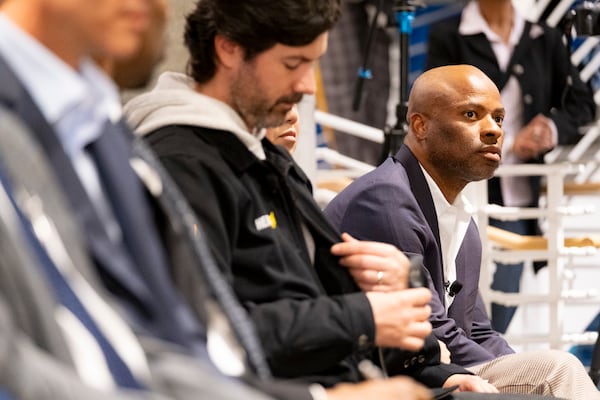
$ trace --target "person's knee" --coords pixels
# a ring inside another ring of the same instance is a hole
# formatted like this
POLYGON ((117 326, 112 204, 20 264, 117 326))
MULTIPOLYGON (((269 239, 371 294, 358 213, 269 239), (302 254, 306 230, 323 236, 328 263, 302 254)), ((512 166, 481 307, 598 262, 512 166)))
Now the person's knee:
POLYGON ((548 372, 554 371, 562 375, 566 374, 571 375, 580 371, 583 367, 580 361, 572 354, 568 352, 560 350, 546 350, 538 352, 538 357, 540 357, 540 364, 547 366, 548 372))
POLYGON ((549 355, 554 359, 557 364, 566 368, 581 368, 582 365, 579 359, 572 354, 566 351, 556 350, 548 350, 549 355))

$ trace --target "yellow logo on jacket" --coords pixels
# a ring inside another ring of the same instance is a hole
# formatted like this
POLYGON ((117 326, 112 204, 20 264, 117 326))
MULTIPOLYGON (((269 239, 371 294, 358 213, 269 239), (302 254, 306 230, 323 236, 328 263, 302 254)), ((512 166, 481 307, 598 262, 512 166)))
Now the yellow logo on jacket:
POLYGON ((255 219, 255 225, 257 230, 260 231, 268 228, 275 229, 276 229, 277 225, 277 223, 274 212, 273 211, 268 214, 263 215, 255 219))

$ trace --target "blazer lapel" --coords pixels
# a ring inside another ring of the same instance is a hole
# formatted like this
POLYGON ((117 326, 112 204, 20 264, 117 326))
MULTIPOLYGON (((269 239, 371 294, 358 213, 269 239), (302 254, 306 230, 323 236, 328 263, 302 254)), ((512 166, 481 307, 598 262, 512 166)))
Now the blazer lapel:
POLYGON ((441 246, 437 216, 433 200, 425 177, 417 160, 407 146, 403 146, 398 152, 395 157, 405 168, 410 183, 411 189, 435 237, 438 247, 441 246))
POLYGON ((304 224, 311 232, 315 245, 315 270, 325 290, 330 294, 339 294, 359 291, 358 286, 345 268, 340 267, 338 258, 331 254, 330 248, 333 244, 341 241, 340 234, 327 219, 313 198, 309 179, 289 155, 271 144, 267 139, 263 139, 263 146, 266 151, 267 157, 279 173, 283 175, 295 208, 299 214, 304 224))
POLYGON ((402 146, 395 157, 402 165, 406 170, 411 190, 431 230, 436 242, 439 251, 437 260, 430 262, 427 261, 428 255, 424 253, 426 267, 434 262, 440 267, 436 269, 434 265, 427 269, 431 275, 434 282, 438 282, 436 289, 440 295, 440 301, 445 302, 443 294, 445 290, 443 286, 444 279, 443 274, 443 262, 441 250, 441 244, 438 221, 434 203, 425 177, 417 160, 407 146, 402 146))
POLYGON ((521 39, 514 50, 506 70, 502 71, 499 66, 494 52, 486 36, 482 33, 462 36, 462 41, 464 44, 464 58, 466 63, 476 65, 495 82, 499 90, 503 88, 513 72, 514 65, 519 64, 521 59, 528 56, 527 52, 532 40, 530 34, 532 25, 530 22, 526 22, 521 39))
POLYGON ((475 265, 479 266, 481 262, 481 243, 478 230, 474 220, 472 218, 456 258, 456 266, 457 280, 463 283, 463 288, 475 288, 475 293, 462 292, 457 295, 449 310, 459 310, 456 312, 452 312, 452 318, 456 320, 458 326, 465 327, 465 331, 469 334, 472 323, 472 310, 475 306, 475 300, 477 297, 477 291, 480 273, 479 267, 474 269, 470 266, 475 265))

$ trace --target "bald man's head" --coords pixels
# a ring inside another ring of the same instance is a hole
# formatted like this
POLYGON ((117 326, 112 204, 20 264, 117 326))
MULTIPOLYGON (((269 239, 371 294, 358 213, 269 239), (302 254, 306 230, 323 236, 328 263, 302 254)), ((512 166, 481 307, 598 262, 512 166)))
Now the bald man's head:
POLYGON ((425 71, 414 83, 409 98, 407 118, 409 126, 409 131, 405 139, 405 143, 428 173, 432 176, 450 203, 467 183, 491 177, 499 164, 501 156, 502 132, 501 126, 504 116, 504 110, 499 92, 495 84, 478 68, 468 65, 454 65, 441 67, 425 71))
POLYGON ((500 96, 498 89, 491 79, 476 67, 469 65, 450 65, 436 68, 426 71, 417 78, 414 83, 409 97, 408 112, 408 116, 414 112, 430 114, 434 112, 441 106, 444 106, 470 93, 478 91, 489 91, 500 96))

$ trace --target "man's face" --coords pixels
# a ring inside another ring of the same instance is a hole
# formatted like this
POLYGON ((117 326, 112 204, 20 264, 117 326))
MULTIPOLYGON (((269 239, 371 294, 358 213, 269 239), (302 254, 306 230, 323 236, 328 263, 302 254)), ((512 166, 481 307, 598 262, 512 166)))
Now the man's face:
POLYGON ((442 100, 437 101, 428 122, 427 147, 428 157, 431 165, 435 166, 440 175, 464 184, 490 178, 499 165, 501 158, 501 148, 503 140, 503 136, 501 127, 504 116, 504 110, 499 93, 494 87, 490 87, 491 82, 475 80, 465 80, 465 85, 456 87, 442 100))
POLYGON ((116 60, 112 67, 112 75, 114 79, 121 88, 140 88, 146 85, 151 78, 154 70, 157 65, 164 57, 166 42, 166 35, 165 28, 167 21, 168 8, 165 0, 148 0, 149 6, 149 21, 148 28, 141 37, 141 42, 139 47, 135 53, 131 56, 121 60, 116 60))
POLYGON ((44 36, 52 34, 52 38, 39 37, 42 42, 48 41, 59 55, 65 54, 68 62, 76 62, 77 58, 83 55, 111 58, 116 60, 131 56, 139 47, 142 35, 148 29, 149 17, 149 0, 36 0, 40 4, 47 19, 46 23, 49 28, 44 36), (71 48, 61 47, 59 40, 69 37, 69 43, 63 44, 71 48), (57 44, 50 41, 55 40, 57 44))
POLYGON ((315 61, 326 51, 327 39, 327 33, 324 33, 307 46, 293 47, 278 44, 270 49, 259 54, 251 60, 241 62, 232 81, 229 92, 230 104, 240 115, 250 130, 254 130, 282 125, 285 121, 286 115, 294 105, 299 102, 304 94, 314 94, 316 87, 314 72, 315 61))

